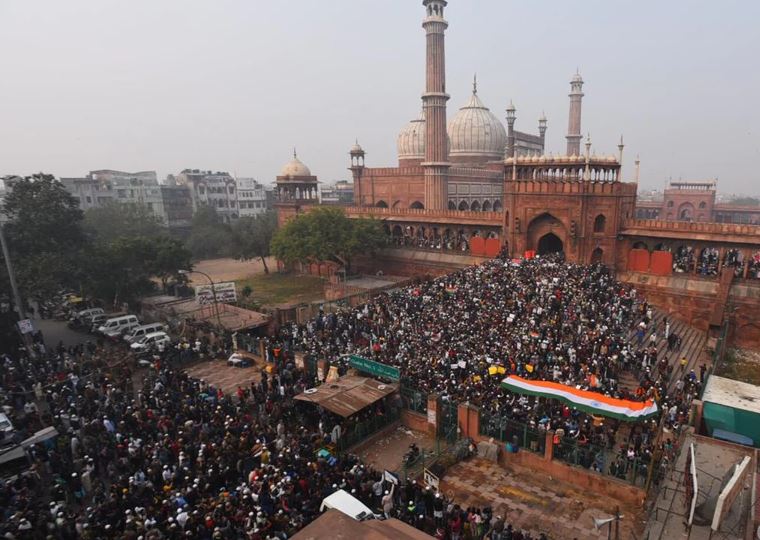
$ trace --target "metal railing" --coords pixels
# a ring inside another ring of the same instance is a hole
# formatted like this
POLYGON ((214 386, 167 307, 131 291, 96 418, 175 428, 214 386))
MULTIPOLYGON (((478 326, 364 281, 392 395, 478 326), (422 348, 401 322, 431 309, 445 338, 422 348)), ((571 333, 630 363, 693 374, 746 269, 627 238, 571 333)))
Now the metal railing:
POLYGON ((558 444, 554 444, 553 458, 573 466, 581 467, 592 472, 610 476, 629 483, 643 487, 646 484, 652 459, 638 456, 631 458, 604 447, 588 443, 582 444, 573 438, 563 437, 558 444))
POLYGON ((354 446, 360 443, 373 434, 392 424, 400 419, 400 411, 397 409, 392 409, 387 411, 384 415, 375 415, 364 421, 355 424, 347 428, 338 441, 337 447, 339 451, 345 451, 354 446))
POLYGON ((422 414, 427 414, 427 409, 428 395, 422 391, 403 385, 399 389, 404 408, 422 414))
POLYGON ((512 445, 515 449, 520 448, 529 450, 543 455, 545 451, 546 432, 530 427, 526 424, 496 415, 491 415, 481 410, 479 430, 481 435, 495 438, 502 442, 512 445))

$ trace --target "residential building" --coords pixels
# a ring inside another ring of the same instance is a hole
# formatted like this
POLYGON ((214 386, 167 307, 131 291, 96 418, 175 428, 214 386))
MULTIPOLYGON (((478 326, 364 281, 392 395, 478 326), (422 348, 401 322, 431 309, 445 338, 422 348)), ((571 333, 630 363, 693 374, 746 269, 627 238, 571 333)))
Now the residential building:
POLYGON ((245 178, 241 177, 236 179, 237 185, 237 199, 239 214, 240 217, 253 216, 266 212, 267 208, 267 196, 265 187, 253 178, 245 178))
POLYGON ((206 205, 214 207, 219 215, 225 223, 230 223, 239 217, 236 181, 228 172, 215 172, 196 169, 185 169, 175 177, 177 184, 187 186, 190 190, 193 212, 197 211, 199 207, 206 205))

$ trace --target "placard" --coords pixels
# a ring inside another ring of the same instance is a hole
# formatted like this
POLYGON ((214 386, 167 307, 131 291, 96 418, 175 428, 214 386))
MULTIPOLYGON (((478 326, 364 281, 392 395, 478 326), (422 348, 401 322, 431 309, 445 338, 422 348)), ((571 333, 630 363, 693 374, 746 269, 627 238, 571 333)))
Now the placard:
POLYGON ((217 302, 234 302, 237 300, 236 291, 236 287, 234 282, 222 282, 220 283, 215 283, 212 290, 212 285, 199 285, 195 287, 196 299, 199 304, 205 305, 214 303, 214 295, 217 302))
POLYGON ((438 490, 439 486, 439 478, 431 472, 426 468, 423 471, 423 480, 426 485, 435 489, 438 490))

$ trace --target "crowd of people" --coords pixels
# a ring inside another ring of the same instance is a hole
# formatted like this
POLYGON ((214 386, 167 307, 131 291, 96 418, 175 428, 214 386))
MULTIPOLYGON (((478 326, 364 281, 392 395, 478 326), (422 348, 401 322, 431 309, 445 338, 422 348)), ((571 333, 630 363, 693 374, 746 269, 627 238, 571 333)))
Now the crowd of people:
MULTIPOLYGON (((506 418, 540 429, 551 429, 582 442, 616 450, 618 421, 596 422, 589 415, 552 402, 512 394, 500 386, 505 373, 532 379, 549 380, 619 398, 638 400, 652 399, 677 410, 673 422, 677 427, 684 419, 694 392, 668 396, 668 385, 679 346, 658 360, 657 336, 669 332, 669 326, 631 286, 619 283, 604 265, 584 266, 565 262, 559 254, 527 260, 502 257, 431 280, 377 296, 362 306, 336 313, 323 314, 304 325, 293 325, 280 333, 284 348, 345 366, 346 354, 359 354, 401 368, 402 384, 456 403, 470 402, 492 419, 506 418), (630 373, 639 381, 636 389, 627 389, 619 384, 622 373, 630 373)), ((622 451, 640 458, 651 455, 657 424, 656 420, 636 425, 622 451)))
MULTIPOLYGON (((412 483, 395 485, 350 454, 321 452, 336 438, 334 418, 296 404, 293 397, 316 383, 311 374, 295 366, 295 352, 345 368, 345 354, 358 354, 401 368, 402 383, 457 403, 468 401, 492 416, 514 419, 582 441, 614 445, 614 424, 595 425, 586 414, 543 400, 513 395, 499 386, 505 373, 560 382, 617 397, 659 400, 669 428, 676 429, 702 379, 684 372, 674 392, 667 393, 670 366, 657 364, 655 347, 636 344, 636 332, 660 328, 650 307, 634 288, 617 283, 603 266, 574 266, 555 256, 517 261, 504 257, 377 296, 364 305, 334 313, 323 313, 305 325, 288 325, 266 345, 266 355, 274 364, 274 373, 231 395, 187 375, 173 349, 158 355, 152 369, 136 373, 117 351, 90 346, 56 347, 32 361, 20 352, 2 355, 2 396, 22 432, 28 435, 43 426, 54 425, 60 436, 30 448, 31 469, 0 485, 1 532, 7 538, 115 538, 286 539, 318 516, 320 500, 339 489, 347 490, 377 512, 397 517, 441 539, 531 540, 539 537, 514 529, 488 508, 462 508, 443 496, 412 483), (619 376, 625 370, 636 374, 641 384, 634 394, 620 387, 619 376), (497 377, 488 369, 497 366, 505 368, 497 377)), ((622 452, 640 457, 652 451, 655 423, 637 424, 622 452)))

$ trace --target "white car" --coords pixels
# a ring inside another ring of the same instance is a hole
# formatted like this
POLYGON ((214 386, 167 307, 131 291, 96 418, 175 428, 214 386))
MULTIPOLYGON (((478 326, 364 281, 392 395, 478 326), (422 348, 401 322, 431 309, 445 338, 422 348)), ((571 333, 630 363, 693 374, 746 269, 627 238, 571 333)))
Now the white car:
POLYGON ((168 346, 171 342, 170 337, 164 332, 153 332, 155 333, 148 334, 136 341, 130 344, 130 348, 132 352, 139 353, 145 352, 151 350, 158 350, 161 344, 168 346))

